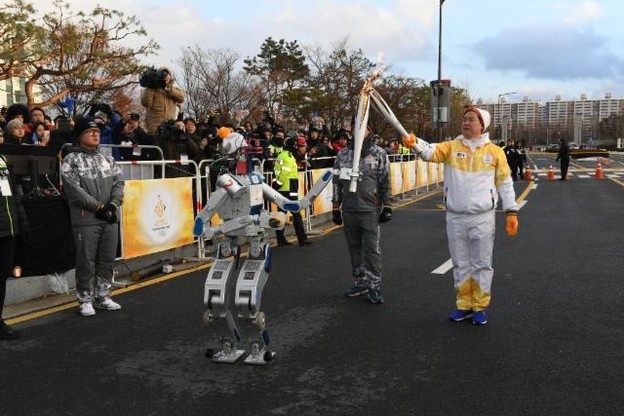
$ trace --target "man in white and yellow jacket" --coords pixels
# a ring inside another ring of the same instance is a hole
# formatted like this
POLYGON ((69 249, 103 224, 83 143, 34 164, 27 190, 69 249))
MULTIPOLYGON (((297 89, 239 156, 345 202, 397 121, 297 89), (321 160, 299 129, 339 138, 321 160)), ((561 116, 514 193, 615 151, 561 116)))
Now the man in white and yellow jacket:
POLYGON ((464 112, 462 124, 462 134, 454 140, 440 143, 430 144, 412 135, 403 138, 403 144, 412 149, 422 159, 436 163, 444 163, 444 182, 448 244, 453 263, 454 286, 456 293, 456 309, 449 318, 455 322, 471 318, 474 324, 487 324, 486 309, 489 305, 491 297, 491 285, 493 273, 492 258, 495 230, 495 210, 500 196, 503 209, 507 214, 507 234, 512 237, 516 235, 518 226, 517 215, 517 208, 511 173, 503 150, 489 140, 489 135, 485 132, 490 123, 490 115, 487 111, 470 106, 464 112))

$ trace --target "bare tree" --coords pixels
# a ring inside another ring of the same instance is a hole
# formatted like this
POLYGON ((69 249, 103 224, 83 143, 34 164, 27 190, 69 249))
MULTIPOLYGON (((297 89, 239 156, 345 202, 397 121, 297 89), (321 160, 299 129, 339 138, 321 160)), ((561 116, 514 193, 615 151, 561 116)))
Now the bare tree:
POLYGON ((221 123, 235 121, 239 122, 248 117, 261 105, 263 97, 252 75, 241 69, 239 65, 240 55, 230 49, 212 49, 204 50, 199 45, 183 50, 182 56, 178 62, 183 72, 183 81, 187 94, 187 110, 199 119, 203 119, 212 109, 216 109, 220 115, 218 118, 221 123))
MULTIPOLYGON (((99 93, 128 87, 137 83, 136 75, 142 70, 137 57, 152 54, 160 47, 151 39, 146 44, 136 46, 135 38, 146 36, 146 32, 134 16, 127 17, 121 12, 96 6, 90 13, 78 12, 73 14, 69 4, 59 0, 54 0, 55 11, 44 15, 40 20, 29 21, 22 33, 19 24, 14 25, 14 29, 0 33, 13 38, 0 38, 0 43, 13 42, 14 46, 19 45, 19 51, 1 48, 0 62, 11 61, 0 71, 0 76, 26 78, 25 90, 28 107, 46 106, 59 101, 69 94, 75 96, 86 93, 99 93), (35 102, 35 86, 41 86, 43 101, 35 102), (130 42, 134 41, 132 47, 127 46, 130 42)), ((11 16, 17 21, 23 21, 23 17, 16 9, 22 7, 32 10, 32 6, 20 0, 15 1, 6 10, 7 15, 0 15, 0 22, 11 21, 11 16)))

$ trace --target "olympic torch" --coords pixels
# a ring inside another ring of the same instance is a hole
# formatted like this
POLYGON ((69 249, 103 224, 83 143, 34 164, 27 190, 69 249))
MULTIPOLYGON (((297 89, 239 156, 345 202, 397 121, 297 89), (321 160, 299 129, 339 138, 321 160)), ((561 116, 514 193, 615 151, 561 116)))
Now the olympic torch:
POLYGON ((359 168, 362 146, 366 133, 370 107, 370 93, 373 91, 372 82, 381 76, 381 70, 376 70, 365 82, 359 97, 357 110, 355 119, 353 135, 353 141, 354 145, 353 150, 353 163, 350 176, 349 192, 355 193, 357 189, 357 184, 360 175, 359 168))

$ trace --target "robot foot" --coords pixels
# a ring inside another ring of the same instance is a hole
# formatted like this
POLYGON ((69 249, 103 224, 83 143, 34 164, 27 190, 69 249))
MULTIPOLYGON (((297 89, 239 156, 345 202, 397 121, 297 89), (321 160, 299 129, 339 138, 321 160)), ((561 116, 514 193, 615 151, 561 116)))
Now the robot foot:
POLYGON ((274 357, 276 353, 265 349, 265 344, 261 344, 260 342, 253 342, 250 347, 251 347, 251 351, 249 355, 245 358, 244 362, 247 364, 260 365, 265 365, 269 363, 274 357))
POLYGON ((265 365, 269 363, 275 356, 277 353, 263 349, 256 354, 251 353, 245 358, 244 363, 254 365, 265 365))
POLYGON ((233 350, 229 352, 226 352, 222 350, 216 351, 212 348, 208 348, 205 353, 205 357, 212 359, 213 362, 222 363, 235 363, 245 354, 245 350, 233 350))

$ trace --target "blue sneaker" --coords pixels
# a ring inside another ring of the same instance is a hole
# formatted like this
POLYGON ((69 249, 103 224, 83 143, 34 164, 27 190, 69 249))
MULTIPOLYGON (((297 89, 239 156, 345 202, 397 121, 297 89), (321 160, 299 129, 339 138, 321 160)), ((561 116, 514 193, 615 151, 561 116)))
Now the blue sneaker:
POLYGON ((368 289, 368 298, 372 303, 376 304, 380 304, 384 303, 384 299, 379 288, 370 288, 372 289, 368 289))
POLYGON ((451 313, 449 317, 450 320, 457 322, 470 318, 474 315, 473 314, 472 310, 464 310, 458 309, 451 313))
POLYGON ((487 322, 487 318, 485 310, 481 310, 483 311, 474 311, 472 319, 472 323, 476 325, 485 325, 487 322))
POLYGON ((345 296, 349 297, 353 297, 358 296, 364 294, 368 292, 368 288, 364 286, 354 285, 345 292, 345 296))

